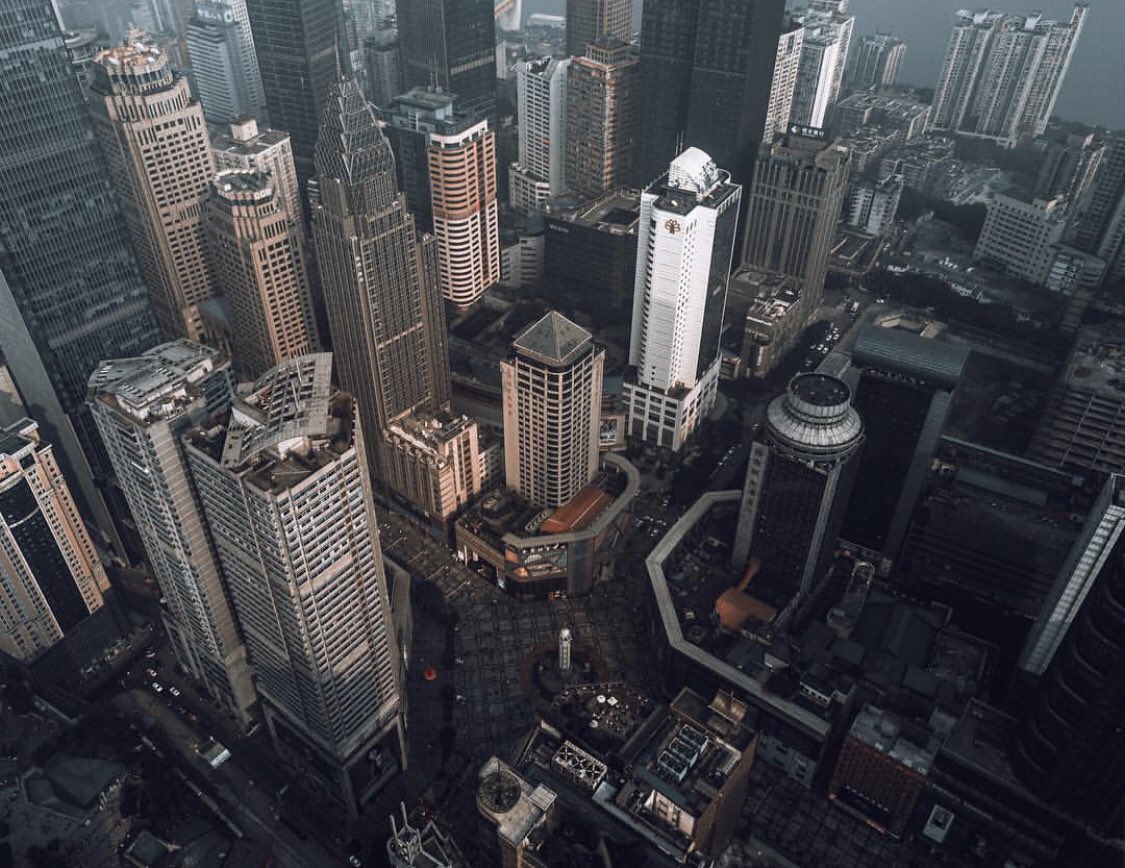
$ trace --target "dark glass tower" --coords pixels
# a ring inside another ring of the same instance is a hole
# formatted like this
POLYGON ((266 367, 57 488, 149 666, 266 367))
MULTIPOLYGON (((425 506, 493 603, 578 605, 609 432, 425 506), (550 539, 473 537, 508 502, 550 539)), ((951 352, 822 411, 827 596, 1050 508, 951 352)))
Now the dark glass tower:
POLYGON ((320 138, 316 150, 316 174, 310 195, 314 239, 341 386, 355 397, 365 431, 369 463, 378 470, 378 442, 388 423, 419 411, 431 411, 448 404, 450 391, 444 318, 438 278, 437 252, 432 236, 416 237, 414 219, 397 184, 393 152, 357 82, 348 78, 334 87, 327 101, 320 138))
POLYGON ((496 109, 495 25, 493 0, 410 0, 398 4, 397 11, 403 88, 435 87, 456 96, 458 112, 474 117, 491 117, 496 109))
POLYGON ((748 181, 766 119, 778 40, 783 26, 784 0, 644 0, 640 42, 640 68, 641 90, 638 132, 637 183, 643 186, 660 174, 672 159, 686 147, 697 146, 709 153, 720 165, 729 166, 736 182, 748 181))
POLYGON ((844 540, 873 554, 882 555, 886 566, 896 558, 951 407, 955 389, 968 358, 966 348, 923 338, 904 331, 871 326, 860 332, 852 352, 853 364, 862 370, 853 401, 865 424, 867 444, 859 461, 857 475, 841 535, 844 540))
POLYGON ((85 406, 86 382, 101 358, 137 354, 157 342, 157 330, 100 152, 94 139, 84 99, 50 4, 28 0, 7 0, 0 18, 0 273, 0 347, 32 413, 44 430, 45 438, 63 451, 70 477, 97 524, 112 537, 112 523, 91 480, 108 470, 100 441, 85 406))
POLYGON ((348 51, 341 37, 343 14, 340 0, 246 0, 271 126, 290 133, 296 171, 302 190, 313 173, 313 156, 321 112, 329 90, 341 73, 348 71, 348 51))

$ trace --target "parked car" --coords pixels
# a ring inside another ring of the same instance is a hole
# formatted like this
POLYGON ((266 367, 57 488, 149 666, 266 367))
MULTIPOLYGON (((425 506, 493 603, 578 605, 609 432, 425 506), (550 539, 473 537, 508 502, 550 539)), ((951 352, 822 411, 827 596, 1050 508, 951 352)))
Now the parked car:
POLYGON ((158 694, 162 693, 164 689, 162 685, 155 681, 153 681, 151 686, 154 692, 158 694))

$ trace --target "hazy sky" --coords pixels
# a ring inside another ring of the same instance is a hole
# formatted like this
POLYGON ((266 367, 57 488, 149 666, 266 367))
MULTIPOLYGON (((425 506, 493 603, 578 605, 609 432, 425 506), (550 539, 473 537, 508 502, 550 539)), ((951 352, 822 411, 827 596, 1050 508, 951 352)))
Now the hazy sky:
MULTIPOLYGON (((856 18, 856 34, 890 30, 908 42, 908 47, 901 78, 906 82, 933 87, 939 71, 955 10, 988 6, 999 11, 1018 13, 1039 9, 1050 16, 1067 19, 1074 4, 1068 0, 961 0, 852 0, 851 9, 856 18)), ((1125 0, 1089 0, 1090 12, 1062 93, 1056 106, 1056 113, 1064 118, 1125 129, 1125 0)), ((563 14, 566 0, 524 0, 524 14, 538 11, 563 14)))

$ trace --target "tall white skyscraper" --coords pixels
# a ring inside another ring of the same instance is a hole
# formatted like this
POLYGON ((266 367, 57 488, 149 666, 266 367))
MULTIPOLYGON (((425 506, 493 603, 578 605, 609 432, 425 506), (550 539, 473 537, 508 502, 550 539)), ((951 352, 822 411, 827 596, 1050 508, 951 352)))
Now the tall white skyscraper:
POLYGON ((151 569, 164 600, 160 612, 178 663, 243 724, 248 724, 255 695, 244 646, 194 490, 180 438, 183 432, 229 405, 234 391, 229 363, 215 350, 184 340, 157 346, 139 357, 102 362, 90 378, 90 407, 117 479, 125 495, 151 569))
POLYGON ((762 142, 771 144, 775 137, 787 129, 792 113, 805 34, 804 26, 790 19, 785 22, 779 40, 771 87, 770 96, 762 142))
POLYGON ((839 97, 852 36, 855 19, 848 12, 848 0, 813 0, 806 9, 798 10, 793 18, 804 26, 805 31, 791 117, 793 123, 816 127, 824 127, 829 110, 839 97))
POLYGON ((1063 22, 1047 19, 1037 12, 1025 16, 1007 15, 988 10, 958 12, 935 93, 930 128, 992 139, 1003 146, 1014 147, 1020 140, 1040 135, 1045 131, 1085 22, 1088 6, 1077 4, 1069 21, 1063 22))
POLYGON ((625 383, 629 436, 656 446, 678 450, 714 405, 719 376, 720 340, 741 190, 702 150, 691 148, 672 161, 668 172, 642 193, 631 338, 629 353, 630 374, 625 383))
POLYGON ((222 415, 187 432, 183 437, 188 464, 245 639, 267 723, 277 751, 310 791, 346 808, 350 816, 405 763, 400 682, 401 659, 391 625, 390 604, 360 426, 351 396, 331 387, 332 355, 313 354, 297 357, 268 371, 222 415))
POLYGON ((194 82, 208 122, 212 124, 227 124, 248 116, 264 118, 265 100, 253 45, 253 39, 242 0, 201 0, 195 4, 194 14, 186 25, 186 41, 194 82))
POLYGON ((567 75, 572 60, 546 57, 519 63, 517 77, 519 132, 519 161, 510 167, 510 195, 512 207, 525 213, 538 210, 549 197, 562 195, 566 189, 566 160, 567 106, 566 95, 567 75))

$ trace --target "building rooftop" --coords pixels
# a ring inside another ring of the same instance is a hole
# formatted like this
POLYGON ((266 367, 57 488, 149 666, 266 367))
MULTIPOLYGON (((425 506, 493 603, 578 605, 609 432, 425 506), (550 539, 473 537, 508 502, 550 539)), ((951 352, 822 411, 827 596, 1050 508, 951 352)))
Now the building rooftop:
POLYGON ((418 412, 397 420, 388 426, 390 436, 400 438, 415 448, 427 454, 443 465, 446 458, 445 446, 463 435, 466 430, 477 423, 473 418, 464 414, 456 415, 442 411, 435 412, 418 412))
POLYGON ((908 768, 924 776, 928 774, 940 743, 935 737, 926 733, 919 727, 911 727, 897 715, 872 705, 867 705, 856 716, 848 735, 894 759, 908 768))
POLYGON ((219 351, 187 340, 179 340, 157 346, 134 358, 103 361, 91 376, 88 386, 90 395, 115 407, 137 422, 145 423, 172 418, 179 414, 199 396, 196 386, 213 372, 228 363, 219 351))
POLYGON ((851 390, 841 379, 820 373, 798 374, 792 379, 786 392, 771 401, 767 409, 767 429, 771 438, 787 447, 816 452, 840 452, 851 448, 860 442, 863 432, 863 421, 851 404, 851 390))
POLYGON ((212 149, 217 152, 224 152, 242 156, 256 156, 289 139, 289 134, 284 131, 273 129, 260 130, 255 118, 246 118, 231 125, 228 130, 217 133, 212 139, 212 149))
POLYGON ((538 362, 555 367, 565 366, 577 359, 579 355, 591 345, 592 335, 588 331, 572 322, 556 311, 550 311, 544 317, 524 330, 513 342, 513 346, 517 353, 538 362))
POLYGON ((921 337, 900 329, 869 325, 860 330, 852 351, 852 358, 857 364, 865 367, 888 368, 949 388, 955 387, 961 378, 969 357, 969 348, 965 345, 942 342, 921 337))

